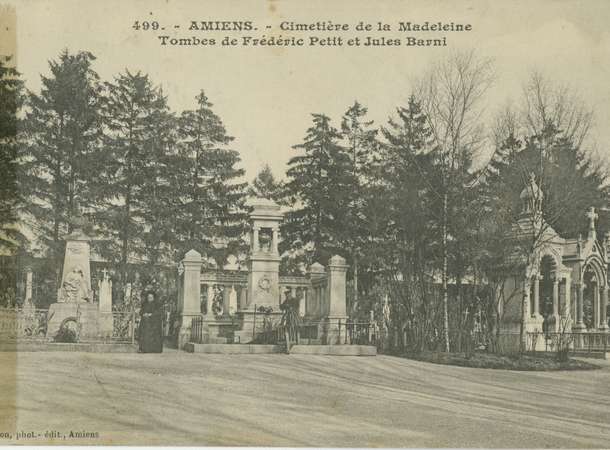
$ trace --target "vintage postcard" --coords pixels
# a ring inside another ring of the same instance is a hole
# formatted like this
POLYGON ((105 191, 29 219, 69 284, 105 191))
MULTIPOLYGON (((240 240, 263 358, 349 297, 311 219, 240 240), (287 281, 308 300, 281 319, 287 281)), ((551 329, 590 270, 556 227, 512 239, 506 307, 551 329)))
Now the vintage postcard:
POLYGON ((610 251, 610 3, 603 0, 456 0, 0 0, 0 445, 73 445, 456 448, 607 448, 610 444, 610 336, 608 303, 610 251))

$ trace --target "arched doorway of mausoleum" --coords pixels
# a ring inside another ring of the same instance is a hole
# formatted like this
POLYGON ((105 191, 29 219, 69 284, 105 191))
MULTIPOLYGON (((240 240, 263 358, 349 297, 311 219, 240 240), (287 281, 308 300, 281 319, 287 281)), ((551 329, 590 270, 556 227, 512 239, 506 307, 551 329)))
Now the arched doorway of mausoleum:
POLYGON ((595 330, 600 328, 602 317, 600 308, 601 304, 602 296, 607 296, 607 285, 601 263, 594 257, 588 260, 584 266, 582 278, 582 301, 577 306, 576 317, 577 327, 591 330, 595 330))
POLYGON ((553 257, 549 255, 545 255, 541 258, 539 271, 540 281, 540 314, 543 319, 543 332, 552 332, 555 328, 555 318, 553 315, 553 291, 556 278, 557 269, 555 261, 553 257))

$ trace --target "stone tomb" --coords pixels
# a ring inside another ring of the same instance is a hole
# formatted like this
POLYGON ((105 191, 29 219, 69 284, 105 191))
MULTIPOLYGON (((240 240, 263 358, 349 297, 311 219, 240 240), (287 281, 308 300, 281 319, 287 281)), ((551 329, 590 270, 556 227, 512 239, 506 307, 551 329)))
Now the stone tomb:
POLYGON ((91 287, 90 266, 90 239, 82 231, 78 230, 66 237, 66 245, 61 285, 58 291, 57 302, 50 305, 48 313, 47 337, 54 338, 62 326, 71 328, 78 333, 79 339, 94 339, 112 335, 113 329, 112 313, 107 304, 107 298, 104 304, 107 310, 100 312, 100 304, 94 303, 91 287))
MULTIPOLYGON (((47 337, 55 338, 62 325, 66 326, 75 330, 77 326, 81 328, 78 332, 79 340, 88 339, 94 339, 104 336, 100 326, 100 315, 98 305, 93 303, 55 303, 49 306, 48 319, 47 337)), ((110 329, 110 334, 112 333, 112 329, 110 329)), ((112 317, 110 314, 110 322, 112 317)))
POLYGON ((347 320, 346 307, 346 276, 347 266, 343 257, 335 256, 330 259, 327 267, 316 263, 311 266, 306 276, 279 277, 280 256, 278 249, 279 239, 279 225, 283 217, 279 206, 270 200, 258 199, 250 203, 252 210, 250 217, 250 247, 247 272, 237 270, 202 272, 202 256, 194 250, 187 252, 180 266, 181 281, 178 308, 182 320, 178 340, 179 349, 190 340, 193 321, 197 320, 198 340, 205 344, 251 343, 265 321, 277 324, 282 314, 280 305, 287 295, 300 298, 299 311, 305 327, 317 328, 318 343, 331 344, 340 344, 338 333, 341 322, 344 328, 347 320))

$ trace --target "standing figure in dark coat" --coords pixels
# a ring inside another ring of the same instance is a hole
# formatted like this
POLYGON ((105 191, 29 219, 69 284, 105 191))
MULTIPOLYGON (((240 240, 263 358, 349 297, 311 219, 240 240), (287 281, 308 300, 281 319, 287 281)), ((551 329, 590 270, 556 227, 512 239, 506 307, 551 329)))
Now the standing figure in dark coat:
POLYGON ((280 323, 286 327, 287 337, 288 341, 294 341, 299 342, 299 331, 301 324, 299 313, 300 298, 291 295, 291 291, 287 288, 285 300, 280 306, 280 310, 284 312, 280 323))
POLYGON ((139 351, 142 353, 161 353, 163 350, 163 339, 162 316, 161 308, 155 299, 155 295, 153 291, 149 291, 144 294, 144 301, 141 307, 141 318, 139 326, 139 351))

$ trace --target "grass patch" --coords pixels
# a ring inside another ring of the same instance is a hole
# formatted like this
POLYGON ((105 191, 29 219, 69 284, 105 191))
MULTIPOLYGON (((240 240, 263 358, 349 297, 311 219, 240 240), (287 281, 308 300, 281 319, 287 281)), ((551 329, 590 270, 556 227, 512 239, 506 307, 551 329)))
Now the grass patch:
POLYGON ((465 353, 420 352, 422 353, 406 353, 399 356, 411 359, 438 364, 452 365, 465 367, 495 369, 530 371, 577 370, 586 370, 599 369, 600 366, 584 361, 573 359, 569 359, 566 361, 558 361, 554 355, 498 355, 480 352, 476 352, 468 357, 465 353))

